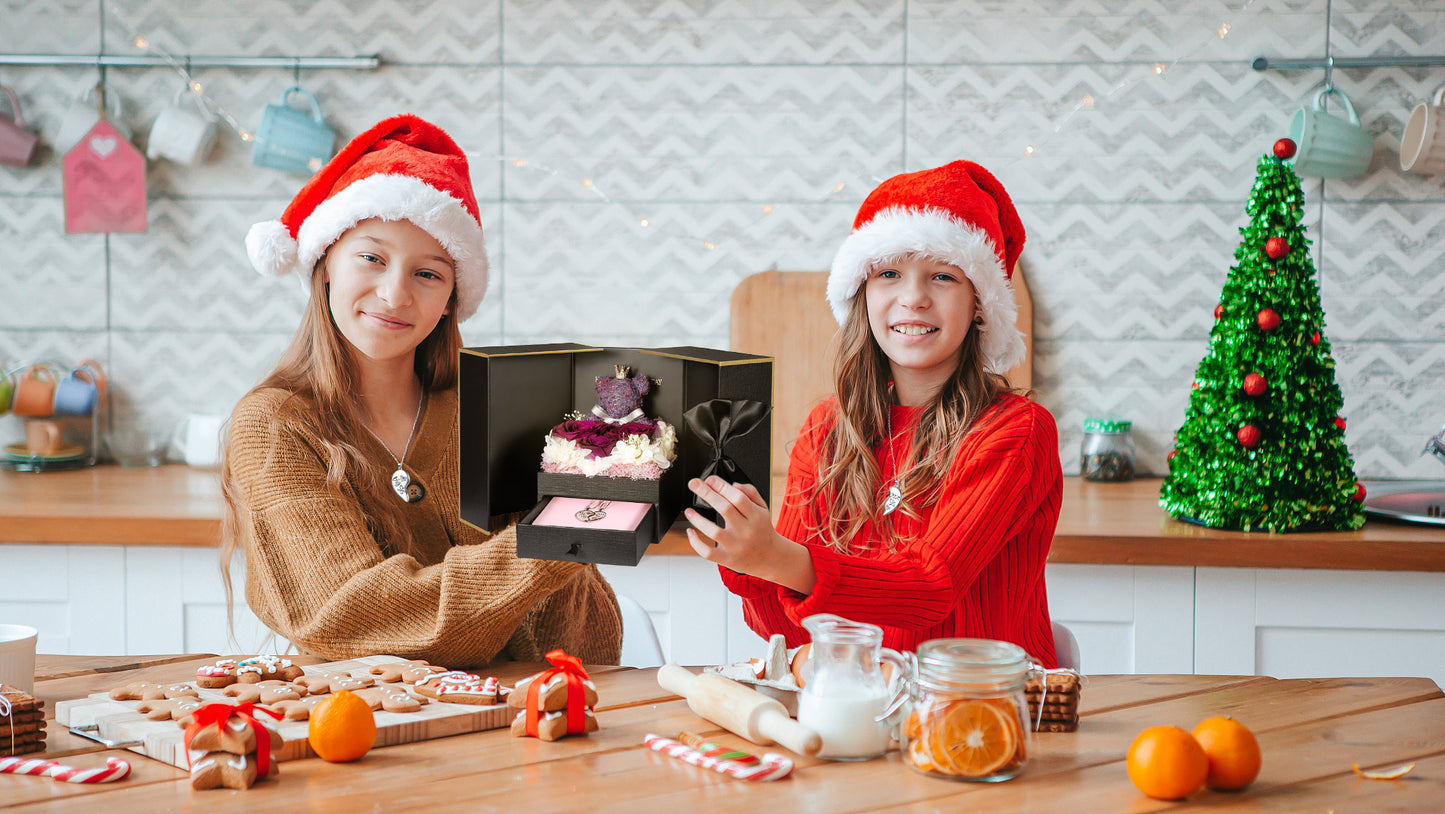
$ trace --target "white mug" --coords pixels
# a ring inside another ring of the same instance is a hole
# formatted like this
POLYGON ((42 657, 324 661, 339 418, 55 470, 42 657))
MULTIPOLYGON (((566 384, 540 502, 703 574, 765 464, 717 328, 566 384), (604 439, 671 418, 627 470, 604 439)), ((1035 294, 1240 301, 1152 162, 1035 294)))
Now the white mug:
POLYGON ((1402 170, 1424 174, 1445 174, 1445 85, 1435 91, 1431 103, 1422 102, 1413 109, 1402 133, 1400 151, 1400 163, 1402 170))
POLYGON ((0 691, 17 689, 28 694, 33 693, 37 632, 35 628, 17 624, 0 624, 0 686, 0 691))
POLYGON ((191 414, 185 417, 178 426, 175 434, 174 441, 183 461, 192 467, 209 468, 219 465, 220 452, 223 441, 222 432, 227 416, 219 415, 191 414))
POLYGON ((183 90, 176 98, 173 104, 162 111, 153 124, 149 135, 147 156, 150 160, 165 159, 184 165, 192 165, 204 159, 214 145, 217 133, 217 118, 197 95, 183 90), (189 102, 183 97, 191 97, 189 102))
MULTIPOLYGON (((55 152, 63 156, 83 138, 89 133, 102 116, 99 101, 96 96, 97 88, 93 87, 75 99, 63 117, 54 141, 55 152)), ((123 111, 119 94, 115 92, 104 93, 107 119, 124 138, 130 140, 131 132, 122 120, 123 111)))

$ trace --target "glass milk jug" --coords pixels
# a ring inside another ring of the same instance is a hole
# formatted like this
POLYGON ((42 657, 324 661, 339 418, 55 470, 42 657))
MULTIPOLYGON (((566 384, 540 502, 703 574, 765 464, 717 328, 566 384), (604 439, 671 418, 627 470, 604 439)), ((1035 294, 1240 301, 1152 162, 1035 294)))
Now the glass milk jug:
POLYGON ((818 757, 839 760, 865 760, 880 756, 889 748, 894 728, 889 720, 894 694, 881 667, 881 662, 893 664, 896 686, 906 686, 902 678, 909 672, 904 657, 896 651, 881 647, 883 629, 874 625, 854 622, 832 614, 818 614, 803 619, 803 625, 811 635, 812 646, 799 702, 798 722, 822 736, 822 747, 818 757))

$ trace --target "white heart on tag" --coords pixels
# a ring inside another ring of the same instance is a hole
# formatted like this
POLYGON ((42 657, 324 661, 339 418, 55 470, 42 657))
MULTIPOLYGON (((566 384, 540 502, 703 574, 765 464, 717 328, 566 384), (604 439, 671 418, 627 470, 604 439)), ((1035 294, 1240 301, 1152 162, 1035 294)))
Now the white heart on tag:
POLYGON ((117 148, 117 139, 112 136, 96 136, 91 139, 89 143, 92 151, 103 158, 108 157, 117 148))

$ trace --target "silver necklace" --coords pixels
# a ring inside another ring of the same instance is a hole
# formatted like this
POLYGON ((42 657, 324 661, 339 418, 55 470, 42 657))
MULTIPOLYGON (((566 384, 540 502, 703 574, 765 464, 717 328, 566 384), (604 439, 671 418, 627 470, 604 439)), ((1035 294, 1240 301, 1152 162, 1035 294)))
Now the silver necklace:
POLYGON ((575 517, 582 522, 594 522, 602 519, 607 516, 605 509, 610 506, 611 500, 596 500, 590 502, 582 509, 575 513, 575 517))
POLYGON ((408 490, 412 480, 403 465, 416 434, 422 409, 426 399, 426 392, 424 388, 419 399, 412 429, 402 456, 398 459, 383 440, 363 422, 363 426, 383 447, 386 451, 396 462, 396 469, 391 476, 391 485, 394 491, 403 502, 409 503, 420 499, 422 495, 420 489, 414 495, 408 490))
MULTIPOLYGON (((889 515, 902 504, 903 494, 900 484, 905 473, 895 473, 894 479, 888 490, 886 499, 883 505, 883 516, 889 515)), ((890 461, 896 470, 896 459, 894 455, 893 442, 891 427, 891 405, 886 416, 887 436, 884 440, 888 447, 890 461)))

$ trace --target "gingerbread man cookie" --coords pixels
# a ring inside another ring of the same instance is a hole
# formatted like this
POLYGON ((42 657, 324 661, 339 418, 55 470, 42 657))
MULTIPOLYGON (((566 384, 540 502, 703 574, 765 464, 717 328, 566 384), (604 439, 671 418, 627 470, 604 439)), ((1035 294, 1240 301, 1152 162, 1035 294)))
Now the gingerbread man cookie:
POLYGON ((374 677, 368 674, 353 675, 341 674, 328 674, 331 692, 336 692, 344 690, 354 691, 374 686, 376 682, 374 677))
MULTIPOLYGON (((539 689, 539 709, 548 712, 552 712, 566 708, 568 704, 567 676, 561 672, 551 676, 539 689)), ((529 693, 530 684, 537 677, 533 676, 519 682, 507 699, 508 706, 519 709, 525 709, 529 693)), ((598 698, 595 685, 589 678, 581 682, 584 690, 585 704, 589 708, 596 705, 598 698)))
MULTIPOLYGON (((555 741, 567 734, 567 710, 561 710, 540 715, 537 724, 537 737, 544 741, 555 741)), ((509 729, 515 737, 526 737, 526 711, 522 710, 514 719, 509 729)), ((599 730, 599 725, 591 709, 586 709, 585 714, 585 725, 582 734, 590 733, 599 730)))
POLYGON ((243 702, 269 704, 283 701, 300 699, 306 692, 306 688, 289 682, 274 680, 268 680, 253 684, 239 683, 229 686, 223 690, 223 694, 243 702))
POLYGON ((312 711, 318 704, 322 702, 325 698, 314 695, 297 699, 281 701, 265 705, 282 714, 287 721, 301 721, 308 720, 312 711))
POLYGON ((331 691, 331 677, 325 674, 306 674, 294 679, 291 683, 305 688, 308 695, 322 695, 331 691))
POLYGON ((137 711, 144 714, 147 719, 156 721, 175 720, 183 727, 190 723, 192 712, 206 703, 195 697, 181 697, 173 699, 151 700, 142 700, 136 707, 137 711))
MULTIPOLYGON (((258 765, 253 754, 235 754, 223 751, 213 751, 205 754, 191 763, 191 788, 198 790, 223 787, 239 790, 249 789, 258 779, 258 765)), ((269 763, 266 777, 274 776, 278 769, 278 762, 273 760, 269 763)))
POLYGON ((159 684, 143 682, 133 682, 127 685, 113 689, 109 693, 109 697, 115 700, 156 700, 198 696, 196 689, 188 684, 159 684))
POLYGON ((373 710, 380 709, 384 711, 405 713, 418 711, 424 704, 428 703, 427 699, 415 697, 398 687, 385 685, 358 690, 353 694, 367 702, 373 710))
POLYGON ((276 679, 290 681, 305 674, 300 666, 294 664, 291 660, 271 655, 262 655, 239 661, 236 667, 237 680, 242 683, 257 683, 262 681, 276 679))
POLYGON ((484 679, 476 675, 462 671, 450 671, 430 676, 414 685, 414 690, 418 693, 438 701, 461 704, 486 705, 497 703, 500 692, 500 683, 496 677, 488 677, 484 679))
POLYGON ((393 683, 402 682, 414 684, 435 675, 448 672, 445 668, 432 665, 423 660, 413 660, 401 663, 391 663, 372 666, 368 672, 377 677, 382 683, 393 683))

